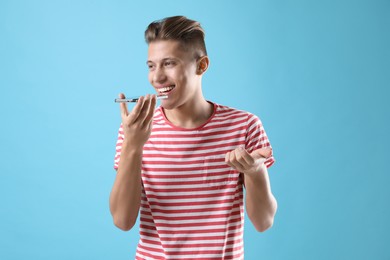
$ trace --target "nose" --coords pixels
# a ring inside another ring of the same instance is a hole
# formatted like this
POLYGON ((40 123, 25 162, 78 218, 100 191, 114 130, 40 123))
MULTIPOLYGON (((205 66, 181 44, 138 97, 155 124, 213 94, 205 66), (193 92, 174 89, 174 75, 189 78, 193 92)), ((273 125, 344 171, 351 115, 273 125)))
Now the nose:
POLYGON ((157 67, 154 72, 153 75, 153 81, 156 83, 164 83, 166 79, 166 75, 164 69, 159 67, 157 67))

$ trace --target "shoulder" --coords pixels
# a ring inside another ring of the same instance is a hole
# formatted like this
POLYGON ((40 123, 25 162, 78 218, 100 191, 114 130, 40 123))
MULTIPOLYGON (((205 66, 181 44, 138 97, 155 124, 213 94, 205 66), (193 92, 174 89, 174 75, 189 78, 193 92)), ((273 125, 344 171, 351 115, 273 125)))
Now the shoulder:
POLYGON ((229 117, 229 116, 237 118, 244 118, 249 121, 255 120, 255 121, 259 120, 259 117, 254 114, 250 112, 232 107, 224 105, 219 104, 215 104, 216 110, 216 116, 218 116, 229 117))

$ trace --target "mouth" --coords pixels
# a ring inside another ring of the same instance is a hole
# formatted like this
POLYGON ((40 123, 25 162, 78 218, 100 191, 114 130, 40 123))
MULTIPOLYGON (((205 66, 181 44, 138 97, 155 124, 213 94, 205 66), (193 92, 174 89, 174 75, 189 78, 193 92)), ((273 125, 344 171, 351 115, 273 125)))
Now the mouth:
POLYGON ((175 87, 175 85, 171 85, 169 86, 158 88, 156 89, 158 93, 158 95, 168 95, 175 87))

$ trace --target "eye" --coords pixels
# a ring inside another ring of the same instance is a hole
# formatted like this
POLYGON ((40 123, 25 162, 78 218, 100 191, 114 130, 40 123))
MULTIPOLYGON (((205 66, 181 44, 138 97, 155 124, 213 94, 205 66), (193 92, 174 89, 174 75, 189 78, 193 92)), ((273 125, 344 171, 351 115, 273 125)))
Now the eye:
POLYGON ((147 64, 149 70, 153 70, 155 66, 152 64, 147 64))
POLYGON ((164 64, 164 66, 169 67, 170 67, 174 66, 174 62, 172 61, 165 61, 164 64))

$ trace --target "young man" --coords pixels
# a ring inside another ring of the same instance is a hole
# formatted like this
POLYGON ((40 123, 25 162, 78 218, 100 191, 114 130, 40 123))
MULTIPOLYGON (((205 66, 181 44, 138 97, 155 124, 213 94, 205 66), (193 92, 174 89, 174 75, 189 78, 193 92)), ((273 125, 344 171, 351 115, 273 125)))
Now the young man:
MULTIPOLYGON (((110 209, 115 225, 122 230, 129 230, 133 227, 140 211, 140 240, 137 248, 136 259, 243 259, 244 196, 243 186, 246 190, 245 207, 250 220, 258 231, 264 231, 272 226, 277 204, 271 190, 267 169, 274 161, 270 144, 259 118, 250 113, 220 105, 206 100, 202 93, 202 78, 209 65, 204 39, 204 32, 199 23, 182 16, 175 16, 151 23, 144 34, 149 47, 148 54, 149 81, 158 95, 163 94, 169 97, 161 101, 161 105, 156 109, 156 95, 147 95, 141 98, 130 112, 124 103, 120 104, 122 121, 119 131, 114 167, 117 173, 110 197, 110 209)), ((119 98, 126 98, 121 93, 119 98)))

